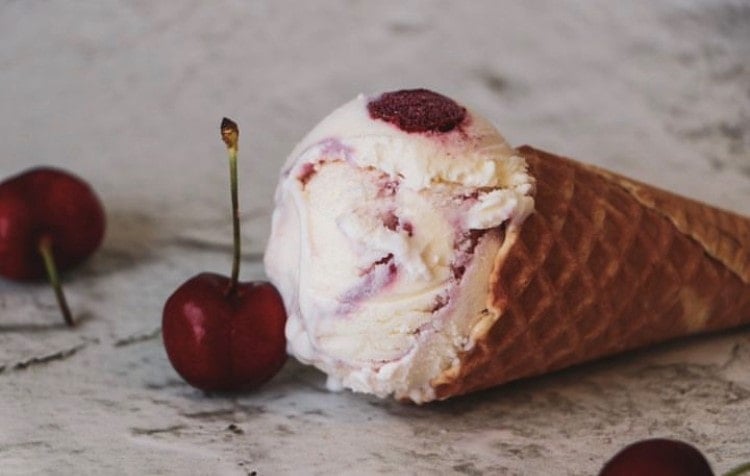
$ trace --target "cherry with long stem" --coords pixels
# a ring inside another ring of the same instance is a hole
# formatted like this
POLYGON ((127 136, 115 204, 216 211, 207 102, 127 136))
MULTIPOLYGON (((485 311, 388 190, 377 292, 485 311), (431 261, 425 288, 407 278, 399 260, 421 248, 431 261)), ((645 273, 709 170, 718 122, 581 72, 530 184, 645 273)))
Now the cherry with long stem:
POLYGON ((241 252, 238 189, 237 159, 239 130, 237 124, 225 117, 220 125, 221 137, 226 146, 229 160, 234 245, 231 277, 205 272, 192 277, 175 290, 165 303, 162 319, 162 335, 168 358, 177 372, 190 384, 205 391, 230 391, 257 387, 271 378, 280 370, 287 358, 284 332, 286 314, 281 296, 271 283, 263 281, 239 282, 239 273, 241 252))

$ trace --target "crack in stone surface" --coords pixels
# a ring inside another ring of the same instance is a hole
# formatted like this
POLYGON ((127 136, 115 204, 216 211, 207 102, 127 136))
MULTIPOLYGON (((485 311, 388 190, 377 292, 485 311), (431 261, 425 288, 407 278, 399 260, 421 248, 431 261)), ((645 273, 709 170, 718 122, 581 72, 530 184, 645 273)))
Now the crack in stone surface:
POLYGON ((236 403, 230 409, 228 407, 196 412, 187 412, 181 413, 182 416, 193 419, 214 420, 222 420, 226 417, 237 416, 250 416, 263 414, 265 410, 264 406, 236 403))
POLYGON ((133 434, 139 436, 148 436, 167 433, 170 434, 179 434, 181 430, 185 429, 187 426, 180 424, 159 428, 132 428, 130 429, 133 434))
POLYGON ((145 333, 141 333, 133 334, 117 340, 113 343, 114 347, 123 347, 147 341, 154 339, 161 335, 161 328, 157 328, 153 330, 145 333))
POLYGON ((48 449, 53 446, 48 442, 40 440, 34 440, 32 441, 26 441, 22 442, 12 443, 5 445, 0 446, 0 453, 7 452, 12 450, 25 449, 34 449, 41 448, 48 449))
POLYGON ((210 411, 205 411, 189 413, 183 413, 182 416, 190 418, 199 419, 221 419, 221 417, 232 416, 238 410, 234 408, 224 408, 210 411))
POLYGON ((88 345, 88 343, 84 342, 73 347, 48 354, 33 357, 13 364, 12 369, 15 371, 20 371, 28 369, 35 366, 47 364, 51 362, 65 360, 73 356, 88 345))

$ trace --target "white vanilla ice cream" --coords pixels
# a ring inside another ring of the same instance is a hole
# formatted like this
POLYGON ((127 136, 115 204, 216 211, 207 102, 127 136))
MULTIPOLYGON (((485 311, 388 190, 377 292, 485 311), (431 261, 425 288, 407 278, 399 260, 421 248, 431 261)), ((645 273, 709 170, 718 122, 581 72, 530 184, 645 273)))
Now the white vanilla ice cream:
POLYGON ((443 96, 424 90, 409 90, 370 97, 361 95, 330 114, 295 147, 283 168, 276 193, 271 235, 265 254, 266 272, 283 296, 288 315, 286 331, 289 352, 302 362, 314 365, 329 375, 329 386, 422 402, 435 399, 430 382, 458 362, 458 355, 474 346, 473 336, 498 319, 488 303, 490 274, 505 237, 533 211, 534 182, 524 161, 488 121, 443 96))

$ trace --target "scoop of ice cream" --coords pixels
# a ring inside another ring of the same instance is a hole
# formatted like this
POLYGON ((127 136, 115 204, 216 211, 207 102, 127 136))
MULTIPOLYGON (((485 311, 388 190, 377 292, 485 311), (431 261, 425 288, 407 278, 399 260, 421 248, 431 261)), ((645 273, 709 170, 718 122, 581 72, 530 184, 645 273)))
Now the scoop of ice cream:
POLYGON ((533 178, 528 175, 526 164, 488 121, 446 97, 427 90, 405 90, 369 97, 361 95, 330 114, 296 146, 283 168, 276 194, 271 234, 265 256, 266 271, 283 296, 289 314, 286 331, 290 353, 303 362, 313 364, 329 375, 331 385, 384 396, 391 394, 418 402, 433 399, 430 381, 455 364, 458 354, 471 348, 474 334, 498 318, 489 304, 489 277, 508 231, 518 226, 533 209, 533 178))

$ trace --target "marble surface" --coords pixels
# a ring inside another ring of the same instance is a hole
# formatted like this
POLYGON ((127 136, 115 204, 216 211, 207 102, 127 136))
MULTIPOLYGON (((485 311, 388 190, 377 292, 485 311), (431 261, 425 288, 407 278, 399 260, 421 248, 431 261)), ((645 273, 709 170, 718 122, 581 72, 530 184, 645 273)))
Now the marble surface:
POLYGON ((748 328, 661 346, 438 404, 417 407, 355 394, 326 392, 322 374, 291 361, 263 390, 230 396, 206 395, 182 383, 166 359, 159 333, 162 302, 182 281, 202 270, 229 273, 230 235, 224 150, 216 129, 222 116, 234 117, 243 129, 240 168, 245 280, 264 277, 259 260, 268 231, 271 199, 278 168, 295 142, 326 113, 358 93, 424 85, 460 99, 493 119, 513 144, 528 143, 597 164, 750 215, 750 6, 745 0, 527 1, 281 1, 151 2, 146 0, 89 2, 0 1, 0 177, 40 163, 65 166, 88 179, 99 192, 108 212, 108 235, 101 251, 65 279, 68 298, 82 324, 73 331, 61 326, 51 291, 45 286, 0 282, 0 474, 455 474, 592 475, 613 452, 628 442, 651 436, 678 437, 701 447, 718 473, 750 459, 750 336, 748 328))

